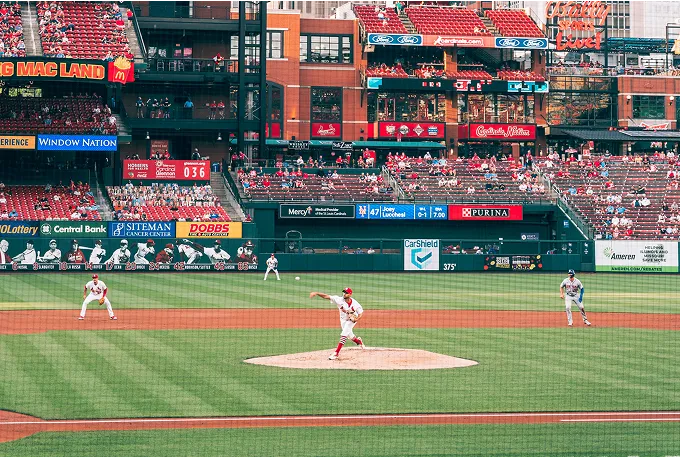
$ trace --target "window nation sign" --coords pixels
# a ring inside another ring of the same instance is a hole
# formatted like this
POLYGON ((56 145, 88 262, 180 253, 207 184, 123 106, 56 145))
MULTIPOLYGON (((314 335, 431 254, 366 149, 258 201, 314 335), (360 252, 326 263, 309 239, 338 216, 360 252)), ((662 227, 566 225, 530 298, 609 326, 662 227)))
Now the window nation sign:
POLYGON ((117 151, 117 136, 89 135, 38 135, 38 143, 37 150, 62 151, 117 151))
POLYGON ((501 221, 516 220, 523 220, 523 207, 520 205, 496 205, 492 206, 488 205, 449 205, 448 210, 448 220, 484 220, 488 221, 495 220, 501 221))

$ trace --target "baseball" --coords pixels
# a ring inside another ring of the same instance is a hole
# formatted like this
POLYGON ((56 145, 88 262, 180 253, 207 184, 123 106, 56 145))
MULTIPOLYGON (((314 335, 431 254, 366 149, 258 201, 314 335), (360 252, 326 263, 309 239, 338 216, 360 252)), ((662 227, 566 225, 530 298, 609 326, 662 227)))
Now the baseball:
POLYGON ((294 277, 296 278, 294 279, 299 281, 300 279, 300 277, 294 277))

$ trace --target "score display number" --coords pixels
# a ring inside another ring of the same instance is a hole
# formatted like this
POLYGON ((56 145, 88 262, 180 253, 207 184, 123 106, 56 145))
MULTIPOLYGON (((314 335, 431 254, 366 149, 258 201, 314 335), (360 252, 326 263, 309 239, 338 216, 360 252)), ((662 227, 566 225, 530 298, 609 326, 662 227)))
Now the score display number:
POLYGON ((206 176, 205 166, 184 166, 183 170, 183 174, 184 178, 199 178, 204 179, 206 176))

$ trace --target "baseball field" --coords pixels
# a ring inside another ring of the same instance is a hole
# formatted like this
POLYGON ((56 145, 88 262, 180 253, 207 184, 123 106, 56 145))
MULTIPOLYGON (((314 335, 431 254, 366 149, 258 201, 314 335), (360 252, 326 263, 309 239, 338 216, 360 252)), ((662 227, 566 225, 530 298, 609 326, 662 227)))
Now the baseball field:
POLYGON ((454 273, 336 274, 282 273, 282 280, 263 281, 260 273, 207 274, 121 273, 102 274, 118 321, 109 320, 104 308, 93 302, 84 321, 77 320, 88 274, 4 274, 0 279, 0 455, 218 456, 227 455, 411 456, 460 455, 497 456, 680 456, 680 317, 679 278, 669 275, 579 274, 585 288, 584 302, 592 327, 586 327, 574 306, 574 327, 568 327, 558 287, 565 275, 541 273, 533 274, 454 273), (337 361, 326 360, 341 337, 337 309, 326 300, 308 298, 310 290, 340 295, 343 287, 351 287, 366 313, 354 330, 369 348, 363 351, 349 341, 337 361), (464 368, 414 369, 421 351, 477 362, 464 368), (249 364, 249 359, 281 355, 305 360, 305 369, 249 364), (357 362, 376 363, 389 352, 406 354, 389 369, 360 369, 357 362))

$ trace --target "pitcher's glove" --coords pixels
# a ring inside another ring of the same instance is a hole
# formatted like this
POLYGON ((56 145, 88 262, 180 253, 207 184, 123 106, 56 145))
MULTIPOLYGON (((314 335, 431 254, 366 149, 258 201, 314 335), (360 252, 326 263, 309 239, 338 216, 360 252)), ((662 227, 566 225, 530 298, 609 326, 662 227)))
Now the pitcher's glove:
POLYGON ((103 297, 99 299, 99 304, 100 306, 104 304, 105 302, 105 297, 104 299, 103 297))
POLYGON ((349 313, 348 315, 348 319, 352 322, 356 322, 358 319, 358 315, 355 313, 349 313))

